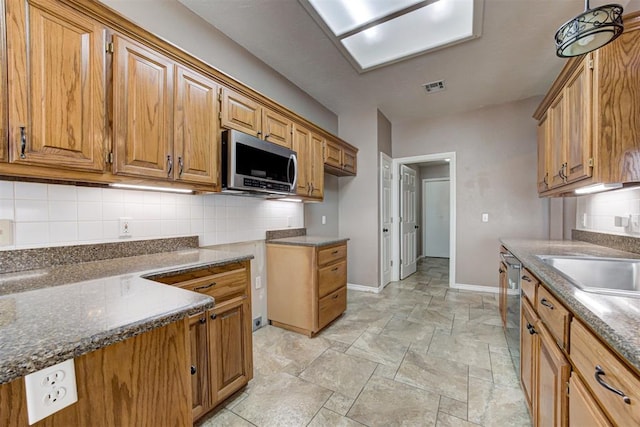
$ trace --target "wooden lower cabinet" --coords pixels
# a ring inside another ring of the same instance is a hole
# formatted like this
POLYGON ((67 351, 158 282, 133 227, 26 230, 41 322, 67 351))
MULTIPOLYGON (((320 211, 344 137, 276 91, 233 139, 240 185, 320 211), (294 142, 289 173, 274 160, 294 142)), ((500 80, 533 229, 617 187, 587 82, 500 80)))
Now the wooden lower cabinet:
POLYGON ((206 268, 176 275, 152 279, 159 282, 179 286, 185 289, 206 294, 215 298, 215 307, 207 312, 196 314, 190 318, 189 339, 190 344, 192 409, 193 421, 197 420, 244 386, 253 378, 252 337, 250 278, 250 265, 248 260, 219 267, 206 268))
MULTIPOLYGON (((191 405, 192 394, 189 389, 189 372, 188 325, 186 318, 75 358, 75 370, 79 401, 34 424, 41 427, 93 426, 97 427, 124 426, 186 426, 192 424, 191 405)), ((0 427, 22 427, 28 425, 24 380, 20 378, 0 386, 0 427)))
POLYGON ((594 427, 610 427, 612 425, 600 409, 597 403, 593 398, 588 390, 575 371, 571 376, 569 383, 569 425, 577 427, 585 426, 594 427))
POLYGON ((268 319, 276 326, 313 336, 338 317, 346 310, 347 302, 346 282, 347 278, 347 242, 338 244, 320 247, 272 243, 267 244, 267 283, 268 319))
POLYGON ((540 337, 537 359, 534 407, 534 419, 538 427, 551 426, 566 426, 568 422, 568 401, 567 386, 571 368, 568 361, 545 326, 539 321, 536 327, 540 337))
POLYGON ((532 415, 534 413, 532 409, 534 404, 537 368, 536 364, 538 355, 539 343, 539 335, 536 333, 534 325, 536 325, 538 318, 535 311, 524 297, 521 302, 520 341, 520 379, 526 402, 532 415))

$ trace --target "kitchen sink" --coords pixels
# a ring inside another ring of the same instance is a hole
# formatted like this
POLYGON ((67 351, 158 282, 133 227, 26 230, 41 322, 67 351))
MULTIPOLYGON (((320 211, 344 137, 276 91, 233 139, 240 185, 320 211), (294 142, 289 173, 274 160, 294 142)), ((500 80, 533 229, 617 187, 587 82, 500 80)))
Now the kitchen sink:
POLYGON ((553 256, 539 255, 538 258, 558 271, 564 276, 575 286, 584 291, 596 293, 636 297, 640 298, 640 259, 607 258, 576 256, 553 256))

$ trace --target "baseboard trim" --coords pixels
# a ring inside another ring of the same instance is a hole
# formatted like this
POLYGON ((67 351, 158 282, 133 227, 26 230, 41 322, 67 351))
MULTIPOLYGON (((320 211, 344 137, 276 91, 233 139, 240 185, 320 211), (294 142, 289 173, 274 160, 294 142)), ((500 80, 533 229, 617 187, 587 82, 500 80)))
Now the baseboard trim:
POLYGON ((489 293, 499 293, 499 288, 495 287, 491 287, 478 285, 456 283, 449 286, 454 289, 473 291, 489 293))
POLYGON ((350 283, 347 283, 347 289, 350 290, 366 292, 375 293, 379 293, 383 290, 379 287, 375 287, 369 286, 350 283))

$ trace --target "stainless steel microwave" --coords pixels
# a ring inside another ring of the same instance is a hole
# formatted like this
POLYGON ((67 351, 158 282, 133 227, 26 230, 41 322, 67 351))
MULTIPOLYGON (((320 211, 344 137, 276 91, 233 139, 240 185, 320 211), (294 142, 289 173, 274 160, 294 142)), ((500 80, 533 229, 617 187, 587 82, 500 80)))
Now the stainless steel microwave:
POLYGON ((289 195, 296 193, 297 167, 297 156, 295 151, 235 130, 225 130, 222 134, 222 156, 221 160, 222 178, 222 192, 259 193, 289 195))

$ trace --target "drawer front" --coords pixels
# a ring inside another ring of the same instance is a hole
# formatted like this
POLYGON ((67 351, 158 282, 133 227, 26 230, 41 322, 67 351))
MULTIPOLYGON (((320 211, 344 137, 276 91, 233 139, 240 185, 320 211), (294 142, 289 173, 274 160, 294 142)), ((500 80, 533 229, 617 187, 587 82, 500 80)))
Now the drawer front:
POLYGON ((318 329, 321 329, 337 317, 346 310, 347 300, 347 290, 345 286, 319 300, 318 323, 318 329))
POLYGON ((246 269, 241 269, 208 276, 190 281, 183 284, 180 287, 196 292, 203 293, 214 297, 216 305, 221 302, 239 296, 244 296, 247 292, 247 287, 248 281, 246 269))
POLYGON ((318 252, 318 266, 322 267, 323 266, 334 262, 341 259, 346 258, 347 253, 347 249, 346 244, 342 244, 344 245, 330 247, 321 249, 318 252))
POLYGON ((524 267, 521 272, 521 287, 523 295, 526 297, 533 307, 536 310, 536 299, 537 289, 539 282, 537 278, 530 272, 524 267))
POLYGON ((347 265, 346 261, 342 261, 319 269, 318 274, 319 297, 321 298, 341 287, 346 286, 347 274, 347 265))
POLYGON ((571 323, 571 340, 570 357, 576 369, 581 375, 587 385, 591 390, 595 399, 599 402, 600 406, 609 416, 613 424, 623 426, 640 425, 640 378, 622 362, 594 335, 583 325, 575 319, 571 323), (598 381, 596 377, 611 387, 623 393, 630 399, 628 404, 623 397, 611 391, 598 381))
POLYGON ((538 314, 545 324, 560 347, 566 350, 568 345, 568 331, 570 318, 570 314, 566 308, 542 286, 539 286, 537 290, 537 307, 538 314))

